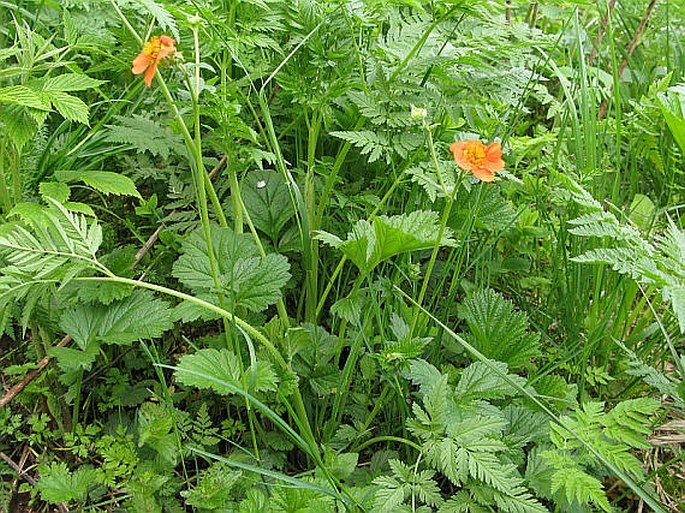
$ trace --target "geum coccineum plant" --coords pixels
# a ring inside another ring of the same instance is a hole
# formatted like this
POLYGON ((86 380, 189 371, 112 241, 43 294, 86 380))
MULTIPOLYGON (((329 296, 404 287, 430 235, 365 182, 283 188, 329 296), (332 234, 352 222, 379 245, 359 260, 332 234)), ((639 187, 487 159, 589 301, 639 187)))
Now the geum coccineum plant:
MULTIPOLYGON (((199 0, 191 3, 203 18, 179 19, 183 2, 111 2, 122 16, 107 23, 128 54, 104 63, 119 72, 129 67, 141 80, 122 73, 101 90, 107 96, 130 86, 125 101, 110 102, 132 109, 117 127, 93 129, 93 140, 106 131, 126 158, 106 160, 106 164, 136 178, 140 192, 126 181, 129 196, 118 201, 74 187, 70 198, 59 184, 46 185, 31 202, 21 203, 0 231, 1 310, 14 312, 19 322, 36 310, 52 358, 56 386, 29 388, 20 409, 42 413, 23 425, 0 411, 0 450, 14 458, 30 442, 29 454, 45 454, 37 488, 44 501, 99 511, 118 506, 133 511, 349 512, 409 513, 588 511, 622 507, 621 499, 610 504, 605 487, 620 490, 616 475, 658 512, 660 507, 642 485, 642 468, 629 449, 638 450, 657 403, 643 399, 604 406, 565 382, 548 360, 554 333, 536 333, 538 322, 517 309, 525 302, 533 311, 544 291, 522 287, 496 258, 539 227, 522 197, 530 185, 540 193, 548 180, 521 165, 520 147, 542 143, 515 139, 550 129, 541 140, 555 140, 551 125, 519 127, 530 98, 542 99, 546 86, 531 69, 545 44, 535 28, 505 17, 494 2, 421 4, 421 8, 395 2, 281 2, 199 0), (116 248, 126 237, 142 239, 157 228, 133 215, 132 200, 152 194, 138 212, 185 209, 185 226, 163 229, 159 245, 141 263, 134 259, 135 248, 116 248), (46 427, 64 420, 50 409, 62 401, 73 408, 71 435, 47 444, 46 427), (177 183, 168 175, 181 176, 189 194, 172 206, 177 183), (507 149, 506 174, 501 145, 464 138, 501 136, 507 149), (73 338, 72 346, 49 348, 55 336, 73 338), (166 134, 145 147, 149 126, 166 134), (211 181, 206 166, 221 155, 226 168, 214 168, 211 181), (181 49, 194 54, 190 63, 178 58, 181 49), (15 434, 28 426, 35 432, 27 439, 15 434), (474 133, 454 135, 466 126, 474 133)), ((70 169, 68 176, 107 183, 102 171, 70 169)), ((80 31, 65 13, 65 33, 80 31)), ((98 10, 100 2, 83 0, 84 9, 98 10)))

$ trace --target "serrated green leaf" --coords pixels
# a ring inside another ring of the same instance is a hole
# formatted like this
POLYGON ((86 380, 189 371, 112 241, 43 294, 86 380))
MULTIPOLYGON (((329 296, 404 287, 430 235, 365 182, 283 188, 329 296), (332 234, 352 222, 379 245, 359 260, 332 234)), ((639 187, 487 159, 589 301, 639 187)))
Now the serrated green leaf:
MULTIPOLYGON (((484 399, 488 398, 495 399, 499 399, 515 395, 519 392, 500 376, 493 374, 485 363, 479 361, 472 364, 464 370, 455 390, 462 401, 474 398, 484 399)), ((526 380, 519 376, 513 374, 509 374, 509 378, 515 381, 523 388, 526 384, 526 380)), ((502 362, 490 362, 503 372, 507 372, 507 366, 502 362)))
MULTIPOLYGON (((344 241, 333 235, 323 232, 319 232, 316 238, 339 249, 344 254, 364 272, 368 273, 382 262, 402 253, 418 250, 433 248, 438 241, 439 224, 438 213, 418 210, 411 213, 389 217, 385 216, 379 216, 370 223, 365 220, 361 220, 356 223, 344 241)), ((447 228, 439 242, 440 245, 453 245, 454 241, 451 237, 451 231, 447 228)))
POLYGON ((81 73, 68 73, 48 78, 43 83, 43 90, 49 92, 70 92, 81 91, 97 87, 105 83, 107 81, 98 80, 81 73))
POLYGON ((41 182, 39 185, 39 189, 41 196, 48 196, 56 200, 61 203, 65 203, 68 199, 70 195, 71 191, 68 185, 62 183, 54 182, 41 182))
POLYGON ((84 124, 89 126, 89 108, 81 99, 64 92, 55 91, 51 91, 46 93, 47 96, 56 110, 66 119, 84 124))
MULTIPOLYGON (((134 289, 131 285, 113 282, 103 282, 91 281, 93 282, 79 282, 77 291, 79 299, 84 302, 95 302, 107 305, 116 300, 120 300, 130 295, 134 289)), ((105 255, 100 258, 100 262, 116 275, 120 277, 131 278, 135 275, 132 267, 136 261, 135 258, 138 248, 132 245, 128 245, 114 249, 110 254, 105 255)))
POLYGON ((490 289, 485 289, 468 298, 459 309, 460 315, 464 317, 471 332, 463 335, 466 340, 488 358, 506 363, 511 368, 519 368, 530 363, 530 359, 539 355, 539 336, 528 331, 528 319, 525 313, 515 311, 512 303, 496 292, 490 289))
POLYGON ((246 369, 242 377, 242 381, 245 389, 252 393, 256 392, 273 391, 277 390, 278 378, 270 362, 258 360, 255 363, 246 369))
POLYGON ((110 344, 128 345, 134 341, 159 337, 173 326, 171 319, 171 309, 167 303, 154 297, 151 292, 144 290, 138 290, 122 300, 106 305, 83 304, 73 307, 62 316, 60 323, 61 328, 83 349, 94 343, 104 342, 110 344))
POLYGON ((60 367, 66 371, 81 370, 89 370, 96 359, 98 355, 99 349, 96 344, 92 344, 84 349, 77 349, 66 347, 62 347, 58 346, 52 347, 48 350, 48 355, 55 357, 60 367))
POLYGON ((13 104, 6 104, 0 103, 0 123, 2 124, 3 132, 7 134, 9 138, 17 148, 21 148, 34 136, 38 129, 39 125, 34 116, 31 116, 28 109, 19 105, 13 104))
POLYGON ((57 463, 53 462, 49 466, 42 469, 42 477, 38 480, 37 487, 40 491, 42 500, 55 504, 74 500, 83 501, 87 498, 88 489, 93 483, 97 482, 98 472, 94 469, 81 468, 72 473, 68 469, 65 462, 57 463))
MULTIPOLYGON (((213 247, 218 268, 220 290, 229 309, 242 306, 256 312, 263 310, 280 299, 281 295, 280 290, 290 278, 288 261, 283 255, 269 254, 262 258, 258 254, 258 250, 251 236, 247 234, 236 234, 229 228, 221 228, 214 226, 211 232, 213 247)), ((172 274, 196 293, 209 294, 213 302, 218 302, 218 296, 209 262, 207 246, 202 229, 189 234, 182 247, 183 255, 175 262, 172 274)))
POLYGON ((50 103, 46 96, 27 87, 18 85, 0 88, 0 103, 7 103, 39 110, 46 111, 50 111, 50 103))
POLYGON ((225 349, 220 350, 212 349, 202 349, 193 354, 183 356, 179 362, 175 375, 178 381, 188 386, 213 390, 221 395, 229 395, 235 392, 231 389, 214 380, 224 381, 236 387, 242 387, 241 379, 242 375, 238 358, 235 354, 225 349))
POLYGON ((128 177, 118 173, 103 171, 83 171, 59 170, 55 172, 55 177, 60 181, 69 183, 76 181, 82 181, 91 187, 105 194, 123 195, 132 196, 142 199, 133 181, 128 177))

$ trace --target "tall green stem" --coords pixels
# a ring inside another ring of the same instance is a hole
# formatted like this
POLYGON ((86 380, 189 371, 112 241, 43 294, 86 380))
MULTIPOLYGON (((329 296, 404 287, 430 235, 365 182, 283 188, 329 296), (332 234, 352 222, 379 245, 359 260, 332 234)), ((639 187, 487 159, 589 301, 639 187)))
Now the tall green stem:
POLYGON ((5 156, 8 156, 7 147, 7 138, 5 135, 0 144, 0 200, 2 203, 2 209, 3 213, 7 213, 11 209, 13 204, 11 199, 7 181, 5 175, 5 156))
POLYGON ((317 204, 315 186, 315 159, 322 119, 321 114, 317 112, 312 117, 308 124, 307 169, 304 191, 304 201, 308 219, 309 231, 306 235, 306 240, 311 249, 311 263, 309 271, 306 276, 307 284, 305 315, 305 319, 310 322, 315 322, 318 291, 318 244, 313 238, 314 231, 318 229, 316 210, 317 204))
MULTIPOLYGON (((429 148, 439 183, 445 196, 446 202, 440 221, 440 225, 437 238, 431 254, 417 302, 420 305, 422 305, 428 288, 429 283, 439 250, 456 194, 461 183, 462 175, 458 177, 452 190, 450 192, 443 179, 439 162, 437 156, 431 130, 425 122, 424 126, 427 136, 429 148)), ((413 336, 419 318, 420 310, 415 309, 413 314, 409 338, 413 336)))

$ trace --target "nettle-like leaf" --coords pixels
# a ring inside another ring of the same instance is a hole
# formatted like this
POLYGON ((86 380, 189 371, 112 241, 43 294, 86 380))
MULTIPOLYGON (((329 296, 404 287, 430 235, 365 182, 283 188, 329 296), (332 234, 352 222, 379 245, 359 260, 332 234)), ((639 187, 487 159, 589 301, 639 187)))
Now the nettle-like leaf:
POLYGON ((84 74, 76 73, 68 73, 48 78, 44 80, 42 90, 52 92, 76 92, 98 87, 106 82, 104 81, 92 78, 84 74))
POLYGON ((197 485, 190 490, 181 492, 185 499, 187 505, 203 509, 218 509, 223 508, 225 504, 230 503, 233 496, 233 487, 242 476, 242 473, 231 468, 227 465, 223 463, 212 463, 210 467, 199 472, 197 478, 197 485))
POLYGON ((26 86, 17 85, 0 88, 0 103, 6 103, 39 110, 50 111, 50 104, 45 97, 38 92, 26 86))
POLYGON ((219 276, 219 290, 216 289, 210 265, 207 245, 202 229, 192 233, 184 240, 181 250, 183 254, 174 265, 172 274, 193 291, 218 304, 221 298, 225 306, 230 309, 242 306, 256 312, 260 311, 277 302, 281 295, 281 289, 290 278, 289 265, 286 257, 276 254, 268 254, 262 258, 252 237, 247 234, 236 234, 229 228, 221 228, 214 226, 211 231, 212 243, 219 276))
POLYGON ((66 119, 88 125, 89 109, 88 105, 79 98, 68 93, 81 91, 99 86, 105 82, 91 78, 86 75, 77 73, 68 73, 43 80, 30 82, 25 86, 12 86, 0 88, 0 102, 31 109, 25 112, 34 117, 35 121, 34 130, 45 121, 45 115, 35 116, 36 111, 49 112, 54 108, 66 119))
POLYGON ((96 469, 88 468, 82 468, 78 469, 72 473, 67 467, 66 463, 61 462, 59 463, 53 462, 49 466, 41 467, 41 478, 36 485, 40 492, 42 499, 53 504, 68 502, 73 500, 84 501, 87 497, 89 489, 93 484, 98 482, 102 473, 96 469))
POLYGON ((200 350, 193 354, 183 356, 178 365, 175 375, 178 381, 188 386, 212 390, 222 395, 229 395, 235 393, 235 388, 253 392, 274 391, 278 383, 278 379, 270 363, 258 360, 244 371, 241 370, 238 358, 235 354, 225 349, 220 350, 208 348, 200 350))
POLYGON ((52 105, 65 119, 88 125, 89 125, 89 107, 84 101, 77 97, 61 91, 44 91, 45 95, 50 101, 52 105))
POLYGON ((491 359, 507 363, 510 368, 520 368, 530 363, 530 359, 539 355, 539 336, 528 331, 528 318, 524 312, 515 312, 513 303, 505 299, 498 293, 490 289, 486 289, 475 294, 464 302, 460 309, 460 313, 464 318, 471 332, 461 335, 472 345, 487 357, 491 359))
MULTIPOLYGON (((78 283, 77 288, 77 293, 80 300, 84 302, 97 302, 107 305, 117 300, 120 300, 130 295, 134 289, 131 285, 113 282, 86 281, 78 283)), ((133 266, 135 262, 135 256, 138 250, 137 246, 129 245, 116 248, 110 253, 102 256, 99 260, 104 265, 113 273, 117 276, 127 278, 134 278, 134 273, 133 266)))
POLYGON ((158 337, 173 326, 170 307, 166 302, 155 298, 151 292, 144 290, 137 290, 127 297, 108 305, 94 304, 86 304, 75 306, 64 314, 60 321, 61 328, 74 339, 80 348, 85 349, 95 343, 101 343, 127 345, 135 341, 143 339, 150 339, 158 337))
POLYGON ((95 171, 91 170, 85 171, 60 170, 55 172, 55 178, 61 182, 68 183, 81 181, 96 190, 105 194, 122 195, 126 195, 141 198, 141 196, 132 180, 128 177, 118 173, 103 171, 95 171))
MULTIPOLYGON (((456 392, 461 402, 476 399, 500 399, 517 395, 519 392, 500 376, 493 374, 485 363, 481 362, 475 362, 463 371, 460 379, 456 387, 456 392)), ((519 383, 522 387, 526 385, 526 379, 513 374, 509 374, 509 378, 519 383)), ((505 372, 507 372, 507 365, 502 362, 491 362, 505 372)))
POLYGON ((49 111, 38 109, 33 109, 12 103, 3 103, 0 100, 0 126, 11 142, 19 149, 20 149, 34 137, 39 127, 47 117, 49 111))
POLYGON ((173 410, 164 403, 160 403, 146 402, 138 409, 136 418, 137 422, 138 440, 138 446, 141 447, 145 445, 153 449, 156 453, 158 462, 163 465, 168 465, 175 466, 177 463, 179 450, 177 436, 173 433, 174 423, 173 410))
POLYGON ((459 201, 455 207, 450 217, 450 225, 456 230, 473 220, 476 226, 488 230, 500 230, 513 226, 516 216, 516 212, 510 202, 502 194, 499 188, 472 188, 464 199, 459 201))
POLYGON ((326 232, 319 232, 316 238, 338 249, 365 273, 369 273, 380 263, 400 254, 412 251, 430 249, 436 245, 453 246, 455 242, 449 229, 444 230, 442 237, 438 242, 439 224, 439 218, 436 212, 419 210, 411 213, 388 217, 381 216, 374 218, 372 222, 361 220, 357 222, 344 240, 326 232))

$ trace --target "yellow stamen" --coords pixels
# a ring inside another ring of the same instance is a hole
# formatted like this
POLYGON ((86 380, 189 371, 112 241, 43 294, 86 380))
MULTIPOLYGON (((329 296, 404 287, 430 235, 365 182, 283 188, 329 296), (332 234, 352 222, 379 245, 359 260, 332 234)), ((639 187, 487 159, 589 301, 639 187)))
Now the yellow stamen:
POLYGON ((160 39, 158 36, 152 36, 149 41, 144 44, 143 53, 152 60, 156 59, 162 47, 160 39))
POLYGON ((485 161, 486 157, 485 147, 481 144, 468 144, 464 151, 464 156, 467 161, 475 166, 479 166, 485 161))

